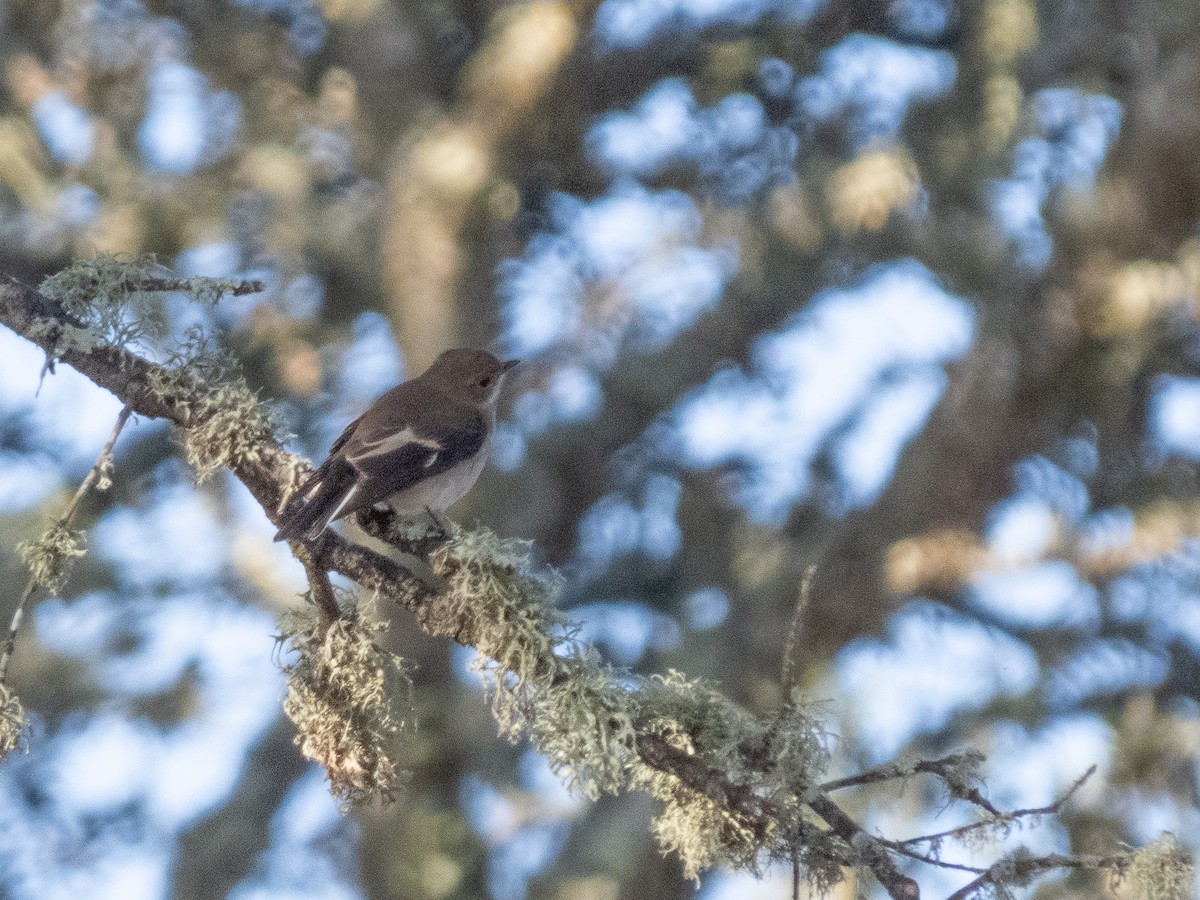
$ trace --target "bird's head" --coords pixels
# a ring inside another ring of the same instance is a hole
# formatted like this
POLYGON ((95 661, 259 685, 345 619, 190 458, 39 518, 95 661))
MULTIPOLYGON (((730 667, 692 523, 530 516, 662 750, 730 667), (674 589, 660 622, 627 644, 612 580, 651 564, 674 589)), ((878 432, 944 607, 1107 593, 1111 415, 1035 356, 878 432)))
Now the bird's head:
POLYGON ((458 348, 443 352, 435 361, 426 374, 445 384, 455 392, 465 396, 473 402, 484 404, 494 401, 498 394, 505 374, 518 364, 518 360, 501 361, 488 352, 472 348, 458 348))

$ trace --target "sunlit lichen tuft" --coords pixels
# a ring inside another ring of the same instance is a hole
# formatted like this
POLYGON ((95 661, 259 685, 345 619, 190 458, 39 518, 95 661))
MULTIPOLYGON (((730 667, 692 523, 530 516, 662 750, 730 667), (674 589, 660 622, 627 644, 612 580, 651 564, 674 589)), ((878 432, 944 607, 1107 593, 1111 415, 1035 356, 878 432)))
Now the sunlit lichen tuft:
POLYGON ((77 260, 68 267, 44 279, 39 289, 42 294, 61 303, 65 311, 86 323, 85 332, 73 331, 67 338, 82 350, 104 343, 123 347, 161 338, 166 330, 166 319, 160 299, 149 294, 131 290, 132 284, 150 278, 161 278, 170 273, 150 255, 124 257, 102 254, 77 260))
POLYGON ((626 787, 634 758, 635 734, 630 711, 630 694, 609 668, 601 663, 595 651, 572 647, 571 654, 560 662, 561 675, 539 691, 534 698, 534 711, 529 730, 531 741, 548 759, 551 768, 571 788, 594 800, 604 792, 615 793, 626 787))
POLYGON ((6 685, 0 682, 0 760, 4 759, 8 754, 22 747, 27 724, 22 706, 16 694, 6 685))
POLYGON ((58 593, 66 584, 75 558, 82 557, 86 552, 81 545, 82 532, 71 530, 59 521, 36 540, 18 544, 17 549, 28 568, 34 581, 52 595, 58 593))
POLYGON ((365 622, 355 610, 347 610, 324 629, 313 612, 295 616, 285 623, 282 640, 286 649, 296 651, 297 659, 283 668, 289 682, 284 710, 297 727, 296 743, 305 757, 325 767, 334 796, 357 804, 376 797, 393 800, 404 776, 393 760, 394 746, 399 733, 413 722, 410 698, 412 686, 401 658, 380 648, 374 637, 387 626, 365 622))
POLYGON ((235 360, 222 350, 213 346, 201 329, 193 328, 188 331, 180 345, 168 353, 165 366, 150 373, 150 389, 158 397, 171 403, 183 412, 187 420, 183 441, 186 459, 195 469, 197 482, 202 482, 221 469, 258 462, 262 448, 274 440, 277 428, 275 417, 246 383, 235 360))
POLYGON ((1193 859, 1177 846, 1173 833, 1167 833, 1135 852, 1126 872, 1132 891, 1133 900, 1186 900, 1190 897, 1195 876, 1193 859))
POLYGON ((479 636, 475 646, 495 664, 480 664, 488 678, 493 710, 503 734, 516 740, 527 726, 534 691, 551 683, 555 673, 553 628, 562 622, 552 603, 559 586, 553 579, 537 577, 528 562, 528 543, 501 539, 486 528, 467 531, 452 525, 450 539, 431 555, 431 565, 447 581, 446 600, 456 608, 455 619, 466 623, 479 636))

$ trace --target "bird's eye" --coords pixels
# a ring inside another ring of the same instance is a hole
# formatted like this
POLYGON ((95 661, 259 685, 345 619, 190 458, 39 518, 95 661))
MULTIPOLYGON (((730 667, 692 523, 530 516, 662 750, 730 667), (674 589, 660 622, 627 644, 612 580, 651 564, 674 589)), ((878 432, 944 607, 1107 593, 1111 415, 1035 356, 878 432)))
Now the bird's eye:
POLYGON ((491 376, 486 376, 479 381, 479 385, 481 388, 485 388, 489 387, 493 380, 491 376))

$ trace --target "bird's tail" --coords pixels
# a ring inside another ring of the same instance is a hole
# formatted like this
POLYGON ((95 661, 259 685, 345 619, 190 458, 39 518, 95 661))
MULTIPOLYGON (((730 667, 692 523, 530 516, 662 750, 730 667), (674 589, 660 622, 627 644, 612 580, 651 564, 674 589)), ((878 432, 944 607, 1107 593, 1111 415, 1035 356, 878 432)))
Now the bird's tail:
POLYGON ((342 460, 335 460, 318 470, 309 482, 302 487, 297 498, 285 510, 280 528, 274 538, 275 542, 303 538, 316 539, 341 508, 357 482, 357 472, 351 465, 342 460), (302 497, 310 492, 313 496, 303 503, 302 497))

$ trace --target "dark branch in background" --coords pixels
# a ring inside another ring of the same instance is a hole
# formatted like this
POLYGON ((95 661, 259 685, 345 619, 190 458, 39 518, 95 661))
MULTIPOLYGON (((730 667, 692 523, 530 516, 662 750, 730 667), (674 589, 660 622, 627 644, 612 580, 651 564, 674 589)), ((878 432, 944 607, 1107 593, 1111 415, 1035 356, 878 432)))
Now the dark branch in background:
POLYGON ((783 652, 781 670, 781 682, 786 695, 795 687, 797 675, 797 663, 795 658, 801 637, 804 613, 810 604, 813 579, 816 571, 816 565, 811 565, 805 570, 783 652))
MULTIPOLYGON (((1082 784, 1083 778, 1056 803, 1041 809, 1002 814, 970 784, 968 771, 978 755, 963 754, 901 766, 889 766, 823 784, 797 799, 830 826, 825 831, 795 808, 785 808, 707 762, 701 755, 679 748, 649 720, 634 720, 631 746, 643 764, 676 780, 681 787, 707 798, 759 839, 782 826, 794 840, 794 866, 806 839, 824 839, 837 864, 867 866, 894 900, 915 900, 921 896, 916 882, 898 870, 893 854, 937 865, 940 861, 911 850, 910 846, 1009 823, 1019 818, 1057 812, 1082 784), (828 796, 831 791, 909 777, 917 773, 930 773, 944 780, 953 796, 973 803, 988 812, 988 820, 945 833, 895 843, 868 833, 828 796)), ((220 412, 202 402, 204 383, 153 363, 121 347, 71 342, 70 331, 81 326, 55 301, 9 277, 0 275, 0 323, 41 347, 49 356, 65 362, 127 403, 106 453, 130 412, 167 420, 185 429, 195 429, 220 412), (154 385, 182 383, 185 389, 154 392, 154 385)), ((335 571, 412 612, 427 635, 445 637, 488 653, 485 626, 478 617, 389 559, 327 530, 314 543, 292 546, 307 572, 322 634, 341 614, 327 571, 335 571)), ((306 466, 271 436, 259 440, 252 452, 231 457, 227 466, 248 488, 271 521, 278 525, 280 508, 306 466)), ((1110 857, 1057 856, 1002 860, 956 893, 950 900, 963 900, 976 891, 1003 883, 1009 872, 1025 877, 1059 868, 1119 868, 1129 860, 1127 855, 1110 857)), ((809 587, 802 589, 784 666, 785 682, 795 677, 794 653, 809 587)), ((138 280, 137 290, 174 290, 186 287, 186 280, 138 280)), ((369 533, 389 533, 388 521, 360 520, 369 533)), ((430 549, 416 538, 399 548, 421 556, 430 549)), ((250 293, 259 287, 249 282, 243 289, 230 288, 232 294, 250 293)), ((754 765, 771 766, 769 758, 754 765)), ((695 735, 698 748, 704 735, 695 735)))
MULTIPOLYGON (((65 510, 52 526, 48 534, 59 533, 66 535, 69 531, 80 502, 97 483, 106 476, 111 464, 112 453, 116 442, 132 412, 131 406, 127 404, 119 414, 113 429, 94 464, 85 477, 65 510)), ((41 587, 45 586, 46 576, 40 577, 36 571, 32 573, 14 609, 7 638, 0 653, 0 686, 5 683, 17 636, 22 623, 25 608, 32 595, 41 587)))

